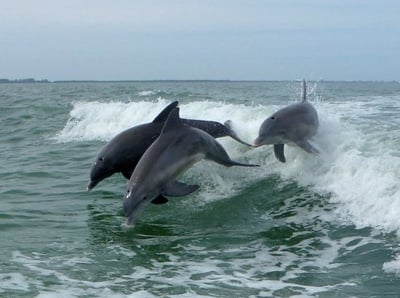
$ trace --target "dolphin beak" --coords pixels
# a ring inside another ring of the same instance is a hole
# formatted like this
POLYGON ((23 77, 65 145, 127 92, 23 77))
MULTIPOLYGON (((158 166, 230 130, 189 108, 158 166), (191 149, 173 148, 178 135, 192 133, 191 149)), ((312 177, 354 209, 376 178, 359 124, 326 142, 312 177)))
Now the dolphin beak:
POLYGON ((126 225, 134 225, 134 224, 136 220, 145 208, 147 206, 147 202, 142 200, 138 200, 130 193, 126 195, 123 203, 123 207, 126 219, 126 225))
POLYGON ((91 180, 90 181, 87 186, 87 191, 91 191, 98 183, 97 181, 91 180))
POLYGON ((261 137, 257 137, 254 142, 254 145, 251 146, 256 148, 259 147, 263 145, 261 137))
POLYGON ((137 207, 130 212, 131 213, 125 212, 126 220, 125 224, 129 226, 134 226, 136 221, 136 220, 142 212, 144 208, 141 206, 137 206, 137 207))
POLYGON ((126 221, 125 224, 129 226, 134 226, 135 220, 135 218, 133 214, 129 215, 131 216, 126 217, 126 221))

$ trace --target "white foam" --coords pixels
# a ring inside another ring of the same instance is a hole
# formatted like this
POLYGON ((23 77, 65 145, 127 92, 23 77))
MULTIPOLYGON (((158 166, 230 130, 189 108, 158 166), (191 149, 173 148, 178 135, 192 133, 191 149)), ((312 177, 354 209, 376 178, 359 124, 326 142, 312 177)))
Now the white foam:
MULTIPOLYGON (((400 164, 400 158, 393 154, 393 148, 397 145, 390 142, 388 138, 386 142, 377 142, 374 135, 369 135, 368 126, 359 131, 356 126, 343 120, 344 115, 332 105, 317 105, 321 120, 321 128, 315 139, 322 149, 322 153, 318 159, 297 151, 293 162, 288 162, 280 172, 281 177, 293 178, 301 184, 310 185, 319 192, 331 193, 331 202, 338 203, 337 215, 344 219, 348 219, 359 227, 377 227, 386 231, 400 231, 400 220, 397 214, 400 209, 400 188, 398 183, 400 176, 399 168, 400 164)), ((371 112, 370 110, 365 110, 359 105, 360 111, 356 107, 352 107, 352 112, 357 115, 366 116, 360 113, 371 112)), ((347 106, 346 113, 351 108, 347 106)))
MULTIPOLYGON (((190 246, 182 247, 185 251, 185 255, 191 255, 204 256, 201 261, 169 254, 163 254, 171 260, 159 262, 154 260, 152 263, 153 269, 140 268, 127 277, 133 280, 141 280, 145 274, 147 282, 154 284, 159 284, 161 289, 171 286, 193 285, 202 289, 214 289, 216 284, 223 288, 254 289, 270 294, 276 291, 287 288, 294 287, 305 294, 313 294, 331 289, 344 284, 338 284, 334 286, 318 286, 300 285, 290 281, 308 270, 302 268, 309 265, 319 266, 322 259, 319 253, 307 257, 302 253, 296 254, 289 251, 283 247, 279 250, 270 251, 261 243, 256 241, 245 247, 229 248, 221 250, 213 250, 195 247, 193 252, 190 246), (239 253, 243 258, 237 258, 233 261, 221 260, 217 257, 222 254, 226 256, 239 253), (278 280, 264 278, 267 273, 279 272, 283 273, 283 277, 278 280), (168 276, 162 273, 168 271, 168 276)), ((308 247, 310 239, 299 245, 301 247, 308 247)), ((334 258, 322 261, 328 263, 334 258)), ((354 284, 345 283, 349 286, 354 284)))
POLYGON ((63 264, 64 265, 69 266, 73 266, 83 264, 92 264, 93 262, 94 261, 89 258, 85 257, 74 257, 64 261, 63 264))
MULTIPOLYGON (((90 254, 78 257, 84 261, 78 266, 68 262, 69 257, 64 255, 49 258, 47 255, 33 253, 26 255, 18 251, 13 252, 11 261, 26 268, 14 278, 15 282, 7 280, 6 289, 12 289, 14 284, 18 284, 18 289, 25 291, 34 289, 40 293, 37 297, 51 297, 55 295, 63 297, 79 297, 83 295, 92 295, 98 297, 156 297, 167 294, 170 289, 180 289, 167 296, 174 297, 207 297, 197 293, 196 289, 212 293, 224 289, 235 289, 241 293, 258 291, 259 295, 272 296, 274 292, 292 288, 300 295, 315 295, 321 292, 331 291, 337 287, 356 285, 348 282, 340 282, 334 285, 330 283, 318 286, 296 283, 297 279, 309 274, 311 266, 320 272, 328 272, 342 265, 335 262, 340 251, 353 250, 364 245, 371 243, 371 239, 355 237, 347 237, 337 240, 332 240, 327 236, 322 236, 317 239, 322 244, 315 248, 315 238, 306 238, 296 243, 296 251, 284 245, 267 247, 262 239, 249 242, 246 246, 232 244, 226 247, 211 248, 202 246, 196 242, 179 245, 179 249, 175 252, 159 252, 155 255, 149 255, 149 259, 142 264, 130 267, 128 272, 124 269, 120 271, 120 265, 110 263, 109 274, 98 277, 103 279, 95 282, 87 274, 76 274, 77 271, 87 272, 84 264, 96 263, 91 259, 90 254), (44 284, 41 280, 48 277, 54 279, 53 283, 44 284), (280 279, 268 278, 268 274, 280 274, 280 279), (80 279, 70 277, 71 268, 80 279), (132 295, 121 294, 132 291, 132 295), (221 260, 220 255, 226 256, 221 260)), ((128 249, 122 249, 118 246, 112 245, 107 248, 117 256, 122 255, 134 256, 135 252, 127 253, 128 249)), ((299 239, 299 233, 295 233, 288 238, 299 239)))
POLYGON ((394 260, 387 262, 383 264, 383 271, 387 273, 393 273, 397 275, 400 275, 400 255, 398 255, 394 260))
MULTIPOLYGON (((278 174, 283 178, 301 184, 321 193, 329 194, 333 203, 337 203, 337 216, 343 220, 348 220, 360 227, 368 226, 400 233, 400 219, 398 215, 400 208, 400 187, 398 182, 400 178, 400 156, 397 151, 400 137, 396 120, 385 121, 386 117, 377 117, 377 113, 387 114, 391 112, 400 110, 399 101, 392 98, 362 98, 358 100, 341 102, 314 102, 320 117, 320 129, 312 142, 320 149, 321 154, 317 156, 309 154, 296 147, 285 146, 286 163, 282 164, 274 158, 271 145, 255 149, 251 149, 228 138, 219 139, 233 159, 262 164, 262 169, 246 168, 227 168, 211 163, 201 162, 187 173, 188 179, 202 180, 202 192, 200 196, 206 200, 220 199, 270 174, 278 174)), ((121 131, 132 126, 152 120, 169 102, 163 99, 152 102, 144 101, 123 103, 119 102, 75 102, 70 113, 70 118, 62 131, 55 138, 61 142, 108 140, 121 131)), ((242 139, 251 143, 257 135, 259 127, 266 117, 283 106, 269 105, 254 105, 250 106, 209 101, 197 101, 181 105, 181 116, 187 118, 211 120, 222 122, 229 119, 233 121, 233 128, 242 139)))
POLYGON ((118 255, 122 255, 127 257, 130 258, 134 257, 137 254, 131 250, 125 248, 119 245, 112 245, 107 247, 107 249, 111 250, 114 253, 118 255))
MULTIPOLYGON (((69 120, 64 127, 55 137, 57 141, 62 142, 81 141, 100 140, 107 141, 118 133, 126 129, 139 124, 152 121, 165 106, 171 102, 160 98, 153 102, 145 101, 122 103, 124 102, 101 102, 97 101, 87 102, 73 102, 69 120)), ((251 142, 258 132, 258 125, 265 118, 265 114, 272 112, 273 107, 255 106, 251 107, 242 105, 225 104, 221 102, 192 102, 192 103, 180 105, 181 109, 180 113, 181 117, 197 119, 218 121, 223 123, 225 120, 232 119, 234 127, 238 134, 247 140, 251 142)))
POLYGON ((0 273, 0 293, 4 292, 7 290, 11 290, 28 291, 29 289, 29 283, 27 279, 23 274, 15 272, 16 273, 0 273))
MULTIPOLYGON (((63 297, 77 297, 90 294, 103 297, 124 297, 108 289, 111 284, 108 280, 102 281, 95 281, 74 279, 70 277, 62 270, 63 266, 71 267, 75 267, 76 263, 75 262, 71 262, 63 256, 59 256, 51 258, 34 253, 30 256, 25 255, 18 251, 12 252, 12 261, 25 267, 36 274, 34 275, 41 278, 34 279, 23 276, 18 280, 26 280, 30 282, 19 290, 27 291, 33 286, 42 292, 37 297, 52 297, 56 296, 63 297), (42 281, 43 277, 50 277, 58 279, 57 280, 59 284, 51 286, 44 285, 42 281)), ((125 279, 116 277, 112 282, 118 284, 126 280, 125 279)), ((85 257, 83 262, 86 264, 93 263, 85 257)), ((10 287, 10 282, 8 281, 6 286, 10 287)), ((81 260, 80 265, 82 262, 82 258, 77 258, 81 260)))
POLYGON ((152 90, 144 90, 146 91, 142 91, 138 92, 138 96, 143 97, 154 95, 156 94, 156 91, 152 90))
POLYGON ((76 102, 72 103, 73 107, 70 113, 70 117, 64 128, 54 138, 59 142, 83 141, 94 140, 99 140, 106 141, 110 139, 118 133, 126 129, 139 124, 152 121, 155 116, 170 102, 160 99, 156 102, 147 102, 147 101, 123 103, 124 102, 101 102, 97 101, 91 102, 76 102))

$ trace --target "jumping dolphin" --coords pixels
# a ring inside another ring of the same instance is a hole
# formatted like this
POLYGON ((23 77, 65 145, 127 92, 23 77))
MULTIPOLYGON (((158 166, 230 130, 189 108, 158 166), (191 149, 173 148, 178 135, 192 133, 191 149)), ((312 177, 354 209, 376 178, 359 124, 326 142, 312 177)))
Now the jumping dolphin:
POLYGON ((165 124, 159 137, 153 143, 144 154, 137 165, 130 179, 127 191, 124 200, 124 209, 128 225, 132 224, 144 208, 150 203, 159 204, 164 204, 169 200, 164 196, 184 196, 195 191, 200 187, 197 185, 188 185, 175 181, 178 177, 189 169, 194 164, 203 159, 208 159, 228 167, 236 165, 241 166, 253 167, 258 165, 244 164, 231 160, 224 148, 210 135, 202 130, 185 125, 183 121, 179 118, 179 108, 174 108, 171 112, 165 124))
MULTIPOLYGON (((178 106, 178 101, 174 101, 166 107, 160 113, 151 123, 147 123, 133 127, 122 132, 117 135, 102 148, 97 157, 91 169, 90 177, 90 181, 87 187, 88 190, 93 189, 100 181, 120 171, 126 179, 130 179, 131 175, 139 160, 148 148, 160 134, 162 128, 171 110, 178 106)), ((224 125, 218 122, 201 120, 185 119, 180 119, 183 123, 203 130, 207 132, 215 138, 229 136, 241 143, 251 146, 240 139, 232 129, 229 121, 224 125)))
POLYGON ((256 147, 263 145, 274 145, 274 152, 275 156, 279 161, 284 162, 286 161, 284 154, 284 144, 295 144, 304 150, 309 153, 318 153, 318 150, 307 141, 316 134, 319 125, 318 116, 316 110, 306 99, 306 83, 303 79, 302 102, 292 104, 277 111, 263 122, 259 130, 259 135, 254 142, 256 147))

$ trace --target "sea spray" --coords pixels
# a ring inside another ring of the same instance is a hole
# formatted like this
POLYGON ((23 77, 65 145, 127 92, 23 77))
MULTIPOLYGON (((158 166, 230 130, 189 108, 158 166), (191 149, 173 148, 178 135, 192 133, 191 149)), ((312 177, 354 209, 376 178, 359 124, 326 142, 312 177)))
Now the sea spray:
MULTIPOLYGON (((364 117, 374 112, 369 108, 365 109, 365 102, 354 103, 351 107, 351 114, 349 103, 342 104, 320 101, 315 103, 320 119, 319 131, 312 141, 322 152, 318 155, 309 154, 296 147, 286 145, 287 164, 281 164, 275 161, 272 154, 272 146, 264 146, 253 150, 227 138, 219 139, 233 159, 239 159, 263 164, 262 170, 237 169, 233 170, 211 165, 215 173, 209 177, 201 177, 207 185, 215 186, 207 196, 212 197, 219 197, 221 187, 225 189, 224 196, 231 194, 229 190, 236 191, 266 176, 277 174, 284 179, 293 180, 318 192, 331 194, 331 201, 338 204, 337 214, 345 220, 349 220, 360 227, 372 226, 388 231, 400 231, 400 221, 395 210, 400 210, 400 188, 397 182, 399 178, 400 157, 394 156, 387 150, 388 146, 384 143, 376 144, 368 134, 362 133, 354 122, 355 114, 364 117), (218 187, 213 181, 225 181, 226 186, 222 187, 220 182, 218 187), (372 144, 376 149, 372 152, 368 151, 368 144, 372 144)), ((56 136, 57 142, 78 142, 97 140, 107 141, 119 132, 132 126, 151 121, 169 102, 161 98, 155 102, 143 101, 123 103, 119 102, 74 102, 70 114, 70 118, 63 129, 56 136)), ((181 105, 182 117, 218 121, 232 120, 233 127, 244 140, 251 142, 256 136, 260 125, 266 117, 281 107, 276 105, 247 105, 210 101, 197 101, 181 105)), ((204 166, 200 165, 193 170, 199 177, 204 166)))

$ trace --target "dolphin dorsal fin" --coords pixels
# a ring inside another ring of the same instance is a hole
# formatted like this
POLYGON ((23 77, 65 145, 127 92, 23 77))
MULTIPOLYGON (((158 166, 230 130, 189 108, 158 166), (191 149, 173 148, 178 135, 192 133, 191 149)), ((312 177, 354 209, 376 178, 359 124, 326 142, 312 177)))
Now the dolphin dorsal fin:
POLYGON ((172 110, 177 107, 178 103, 178 101, 175 101, 171 103, 166 107, 156 116, 152 122, 153 123, 164 123, 167 119, 171 111, 172 110))
POLYGON ((168 132, 168 131, 184 125, 181 121, 180 117, 179 116, 179 108, 177 107, 175 107, 170 113, 165 123, 161 132, 161 134, 168 132))
POLYGON ((306 100, 307 94, 307 89, 306 82, 303 78, 302 85, 302 102, 306 102, 307 98, 306 100))

